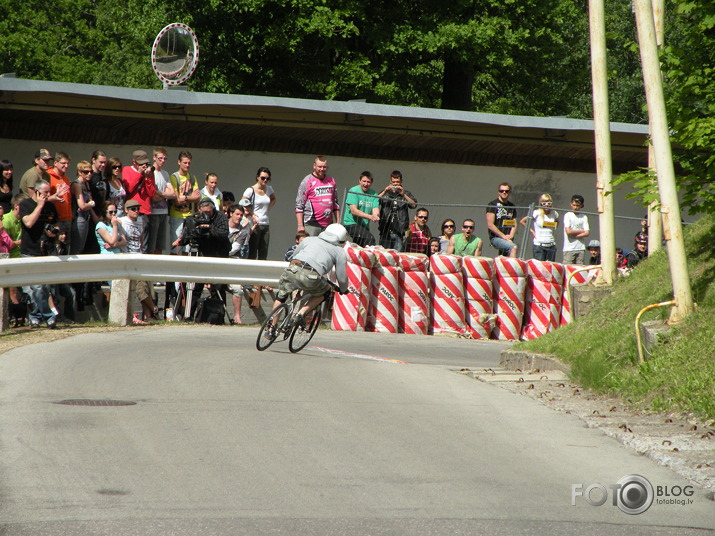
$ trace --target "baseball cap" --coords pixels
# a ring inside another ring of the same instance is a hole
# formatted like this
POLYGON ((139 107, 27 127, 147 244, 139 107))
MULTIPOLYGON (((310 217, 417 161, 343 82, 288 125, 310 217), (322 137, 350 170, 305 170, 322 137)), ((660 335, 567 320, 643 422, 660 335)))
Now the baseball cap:
POLYGON ((146 151, 141 150, 137 150, 133 152, 132 160, 133 159, 137 164, 141 164, 148 163, 149 161, 146 151))
POLYGON ((252 204, 250 200, 245 198, 242 198, 238 203, 239 206, 244 206, 242 207, 248 206, 252 206, 252 204))
POLYGON ((597 240, 591 240, 588 245, 588 248, 600 248, 600 242, 597 240))
POLYGON ((647 244, 648 242, 648 236, 646 233, 640 232, 636 234, 635 239, 635 243, 638 244, 647 244))
POLYGON ((49 151, 49 150, 42 148, 35 153, 35 159, 50 160, 54 160, 54 158, 49 151))
POLYGON ((208 197, 204 197, 198 202, 198 206, 200 207, 206 205, 210 205, 215 206, 215 205, 214 201, 210 198, 208 197))
POLYGON ((141 206, 139 202, 137 200, 133 199, 132 199, 125 202, 124 207, 126 209, 137 206, 141 206))

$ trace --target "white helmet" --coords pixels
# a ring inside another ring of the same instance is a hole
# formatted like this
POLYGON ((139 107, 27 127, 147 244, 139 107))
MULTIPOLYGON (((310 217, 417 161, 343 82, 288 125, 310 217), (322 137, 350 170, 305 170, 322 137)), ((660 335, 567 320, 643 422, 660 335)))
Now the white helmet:
POLYGON ((340 224, 329 224, 323 232, 320 233, 319 237, 324 240, 335 245, 343 246, 350 236, 344 226, 340 224))

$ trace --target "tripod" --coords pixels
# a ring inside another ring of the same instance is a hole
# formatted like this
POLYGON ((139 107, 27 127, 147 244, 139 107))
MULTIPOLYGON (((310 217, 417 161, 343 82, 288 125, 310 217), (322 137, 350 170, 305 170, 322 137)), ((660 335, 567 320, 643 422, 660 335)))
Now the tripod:
MULTIPOLYGON (((192 304, 193 298, 193 293, 195 286, 195 282, 188 282, 182 285, 185 297, 185 305, 184 309, 183 320, 186 321, 186 319, 191 317, 192 304)), ((189 245, 188 257, 195 257, 199 256, 198 245, 192 241, 189 245)), ((177 305, 180 299, 180 293, 177 297, 177 305)))

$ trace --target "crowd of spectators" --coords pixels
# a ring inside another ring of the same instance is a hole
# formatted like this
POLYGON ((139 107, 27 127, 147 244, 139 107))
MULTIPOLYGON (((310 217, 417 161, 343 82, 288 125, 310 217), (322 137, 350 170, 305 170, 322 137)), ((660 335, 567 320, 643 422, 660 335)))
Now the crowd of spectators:
MULTIPOLYGON (((247 187, 237 201, 232 192, 220 190, 217 173, 205 173, 202 188, 191 170, 193 156, 187 150, 177 153, 177 170, 170 175, 165 169, 169 153, 159 146, 149 155, 143 149, 133 151, 130 165, 123 165, 121 159, 96 149, 89 160, 80 160, 71 174, 71 158, 66 152, 38 149, 31 165, 14 190, 12 162, 0 160, 0 257, 42 256, 62 254, 123 253, 199 255, 241 259, 267 260, 270 241, 269 212, 277 202, 269 167, 258 168, 253 186, 247 187)), ((429 225, 429 209, 418 206, 417 197, 405 187, 402 172, 393 169, 385 188, 373 189, 373 173, 364 170, 346 196, 346 207, 340 209, 336 179, 329 175, 327 157, 316 156, 311 170, 300 183, 295 199, 296 243, 284 256, 289 261, 295 247, 305 236, 317 236, 332 223, 342 223, 355 243, 361 247, 376 245, 412 253, 482 256, 484 241, 475 234, 475 219, 465 218, 458 233, 455 219, 446 218, 434 235, 429 225), (371 223, 378 230, 377 238, 370 232, 371 223)), ((571 264, 600 264, 600 245, 597 240, 586 241, 590 234, 588 218, 583 212, 584 200, 580 194, 572 197, 570 210, 561 219, 548 192, 541 195, 534 213, 518 219, 518 208, 510 201, 512 187, 507 181, 499 184, 496 198, 487 204, 485 216, 488 242, 499 255, 517 257, 516 235, 519 223, 531 234, 534 259, 556 261, 556 232, 563 225, 563 262, 571 264)), ((77 311, 92 303, 101 285, 92 282, 68 285, 33 285, 20 289, 10 289, 11 313, 21 316, 24 301, 30 301, 27 316, 32 327, 45 323, 52 329, 60 322, 72 322, 77 311)), ((139 282, 136 293, 144 311, 134 319, 139 323, 160 318, 150 282, 139 282)), ((636 235, 634 248, 618 255, 618 267, 627 271, 647 255, 647 227, 636 235)), ((235 323, 241 323, 240 311, 244 290, 251 293, 252 306, 260 299, 260 288, 208 286, 225 301, 226 290, 232 295, 235 323)), ((181 283, 167 283, 164 310, 187 305, 187 289, 181 283)), ((179 316, 191 318, 204 285, 196 284, 193 289, 193 307, 179 316)))

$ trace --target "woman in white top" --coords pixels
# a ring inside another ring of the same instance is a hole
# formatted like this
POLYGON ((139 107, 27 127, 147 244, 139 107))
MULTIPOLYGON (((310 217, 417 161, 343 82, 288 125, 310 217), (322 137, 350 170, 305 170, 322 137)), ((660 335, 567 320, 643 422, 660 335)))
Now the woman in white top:
POLYGON ((205 187, 200 190, 200 199, 209 198, 213 201, 217 211, 223 211, 223 194, 218 188, 218 176, 214 173, 207 173, 205 177, 205 187))
MULTIPOLYGON (((550 210, 553 204, 552 197, 548 194, 542 194, 539 199, 539 208, 533 211, 533 226, 530 230, 533 237, 533 257, 537 260, 554 262, 556 257, 555 231, 559 222, 559 217, 558 212, 550 210)), ((526 226, 527 217, 523 217, 520 222, 522 226, 526 226)))
POLYGON ((273 188, 267 184, 271 181, 271 171, 266 167, 260 167, 257 172, 256 179, 256 183, 251 187, 247 188, 243 194, 243 199, 248 200, 253 207, 254 214, 258 217, 258 226, 253 232, 250 237, 248 259, 254 259, 263 260, 267 259, 270 237, 268 212, 276 204, 276 198, 273 188))

